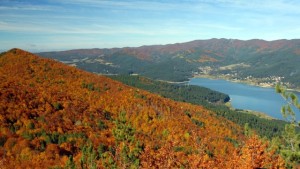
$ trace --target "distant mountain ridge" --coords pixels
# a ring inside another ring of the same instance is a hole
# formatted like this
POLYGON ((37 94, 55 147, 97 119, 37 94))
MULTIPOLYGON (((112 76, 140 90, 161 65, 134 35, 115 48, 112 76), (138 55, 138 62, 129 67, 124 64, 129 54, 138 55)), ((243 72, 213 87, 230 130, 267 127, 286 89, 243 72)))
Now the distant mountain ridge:
POLYGON ((286 40, 282 40, 268 41, 256 39, 251 40, 223 39, 210 39, 208 40, 196 40, 191 42, 162 45, 105 49, 81 49, 57 52, 48 52, 38 53, 39 55, 55 59, 78 67, 88 71, 105 74, 113 74, 136 73, 156 79, 175 81, 183 81, 195 75, 203 75, 222 76, 227 75, 231 78, 254 78, 260 83, 270 83, 275 81, 271 77, 285 77, 280 79, 292 88, 300 87, 300 83, 298 79, 300 79, 300 39, 286 40))

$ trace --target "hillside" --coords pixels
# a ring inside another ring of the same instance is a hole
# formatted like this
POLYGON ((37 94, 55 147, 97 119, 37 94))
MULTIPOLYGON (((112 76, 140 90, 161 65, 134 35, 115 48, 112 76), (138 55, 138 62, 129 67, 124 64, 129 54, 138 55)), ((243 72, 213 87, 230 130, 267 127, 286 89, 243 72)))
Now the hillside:
POLYGON ((280 157, 269 147, 267 142, 263 142, 255 135, 244 135, 241 127, 229 121, 202 107, 180 102, 176 102, 145 91, 130 87, 106 77, 93 74, 63 64, 49 59, 44 59, 20 49, 13 49, 0 55, 0 133, 0 147, 1 167, 8 168, 65 168, 134 168, 240 168, 283 167, 284 163, 280 157))
POLYGON ((52 58, 88 71, 104 74, 112 74, 137 73, 155 79, 174 81, 184 81, 195 75, 201 75, 220 76, 224 78, 251 81, 259 85, 273 85, 279 80, 283 82, 290 88, 300 88, 300 81, 299 83, 300 73, 299 65, 300 59, 300 53, 299 48, 300 44, 300 40, 285 40, 267 41, 255 39, 246 41, 233 39, 211 39, 209 40, 197 40, 192 42, 164 45, 145 46, 134 48, 92 49, 82 49, 58 52, 50 52, 38 53, 42 56, 52 58))
POLYGON ((197 104, 204 105, 211 103, 216 104, 223 104, 229 101, 230 99, 229 95, 209 89, 204 87, 189 85, 185 83, 181 84, 174 84, 161 81, 156 81, 145 77, 132 75, 113 75, 111 76, 107 76, 113 79, 121 82, 127 85, 146 90, 152 93, 156 93, 164 97, 170 98, 177 101, 188 102, 193 104, 197 104))
POLYGON ((176 101, 180 101, 202 106, 209 110, 215 112, 217 116, 223 117, 243 127, 248 122, 249 127, 254 130, 262 137, 266 137, 270 139, 281 136, 284 131, 285 125, 289 123, 281 120, 261 118, 253 113, 250 113, 246 110, 233 110, 224 104, 230 99, 228 95, 203 87, 183 84, 171 83, 160 81, 156 81, 145 77, 133 75, 111 75, 107 77, 117 80, 125 84, 154 93, 158 94, 164 97, 169 98, 176 101))

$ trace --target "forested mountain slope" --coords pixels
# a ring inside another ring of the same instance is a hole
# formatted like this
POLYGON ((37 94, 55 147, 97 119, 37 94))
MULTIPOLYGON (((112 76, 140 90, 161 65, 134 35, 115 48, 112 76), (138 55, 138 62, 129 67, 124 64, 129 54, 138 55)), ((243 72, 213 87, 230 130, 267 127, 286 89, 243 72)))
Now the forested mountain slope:
POLYGON ((183 81, 195 75, 227 76, 226 78, 245 80, 251 80, 259 84, 265 84, 272 85, 279 80, 292 88, 299 88, 300 84, 299 80, 300 76, 300 40, 285 40, 267 41, 255 39, 246 41, 233 39, 212 39, 208 40, 198 40, 190 42, 166 45, 145 46, 133 48, 129 47, 125 48, 101 49, 84 49, 56 52, 49 52, 39 53, 39 55, 56 59, 91 72, 106 74, 113 74, 136 73, 155 79, 175 81, 183 81))
POLYGON ((197 104, 204 105, 211 103, 216 104, 223 104, 230 101, 229 95, 203 87, 199 86, 190 85, 186 83, 181 83, 179 84, 160 81, 156 81, 145 77, 133 75, 113 75, 108 77, 119 81, 130 86, 146 90, 152 93, 156 93, 164 97, 171 98, 177 101, 188 102, 193 104, 197 104))
POLYGON ((109 75, 108 77, 134 87, 149 91, 149 92, 158 94, 164 97, 177 101, 185 102, 205 107, 205 108, 214 112, 219 116, 225 117, 227 119, 241 126, 243 126, 247 123, 251 129, 255 130, 261 137, 265 137, 269 139, 276 137, 281 136, 287 122, 282 120, 262 118, 252 113, 250 113, 246 110, 232 109, 224 104, 230 100, 228 95, 215 91, 209 89, 204 87, 189 85, 185 83, 171 83, 160 81, 156 81, 145 77, 133 75, 109 75))
POLYGON ((136 88, 130 87, 106 77, 93 74, 63 64, 49 59, 44 59, 20 49, 13 49, 0 55, 0 156, 2 167, 7 168, 132 168, 258 168, 265 168, 283 167, 284 163, 280 157, 269 147, 267 142, 262 141, 255 135, 244 135, 241 127, 229 121, 202 107, 180 102, 176 102, 136 88))

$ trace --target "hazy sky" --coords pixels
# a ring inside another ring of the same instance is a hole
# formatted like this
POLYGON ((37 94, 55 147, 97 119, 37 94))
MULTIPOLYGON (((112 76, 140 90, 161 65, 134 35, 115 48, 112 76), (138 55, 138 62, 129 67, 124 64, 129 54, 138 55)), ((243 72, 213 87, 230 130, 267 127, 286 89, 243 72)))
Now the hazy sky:
POLYGON ((300 38, 300 0, 237 0, 180 0, 176 1, 170 0, 152 0, 147 1, 139 0, 135 1, 131 0, 118 0, 114 1, 98 0, 0 0, 0 50, 6 50, 16 47, 34 52, 39 51, 62 50, 80 48, 104 48, 161 44, 184 42, 199 39, 221 38, 244 39, 263 39, 267 40, 286 39, 295 39, 300 38))

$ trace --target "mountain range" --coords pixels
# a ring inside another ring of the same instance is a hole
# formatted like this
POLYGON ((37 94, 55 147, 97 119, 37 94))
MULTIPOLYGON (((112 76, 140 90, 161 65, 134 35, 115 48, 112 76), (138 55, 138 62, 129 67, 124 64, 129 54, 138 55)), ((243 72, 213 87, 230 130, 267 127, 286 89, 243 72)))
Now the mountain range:
POLYGON ((257 82, 257 84, 267 83, 273 85, 279 81, 291 88, 300 88, 300 40, 296 39, 292 40, 284 40, 268 41, 256 39, 250 40, 222 39, 211 39, 209 40, 197 40, 189 42, 165 45, 160 45, 104 49, 80 49, 56 52, 46 52, 37 54, 44 57, 52 58, 88 71, 103 74, 138 74, 155 79, 171 81, 185 81, 194 76, 207 76, 220 77, 238 80, 247 80, 257 82))

